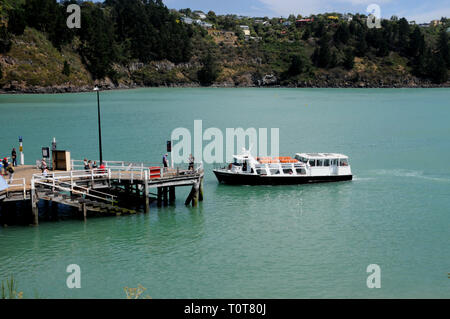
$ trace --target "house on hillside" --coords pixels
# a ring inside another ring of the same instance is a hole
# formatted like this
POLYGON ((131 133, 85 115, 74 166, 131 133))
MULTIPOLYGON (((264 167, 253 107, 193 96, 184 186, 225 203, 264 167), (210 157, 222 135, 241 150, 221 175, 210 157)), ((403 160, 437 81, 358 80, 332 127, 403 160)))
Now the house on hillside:
POLYGON ((203 11, 197 10, 192 12, 194 13, 193 14, 198 17, 203 20, 207 18, 206 14, 203 11))
POLYGON ((349 22, 351 22, 353 20, 353 16, 350 14, 344 14, 342 17, 343 20, 349 22))
POLYGON ((442 24, 442 21, 438 20, 433 20, 430 22, 430 26, 436 27, 442 24))
POLYGON ((244 35, 246 38, 250 36, 250 31, 249 26, 245 25, 240 25, 239 27, 241 28, 244 34, 244 35))
POLYGON ((213 27, 214 26, 210 23, 208 23, 199 19, 195 20, 195 22, 198 26, 199 25, 204 28, 209 29, 213 27))
POLYGON ((299 19, 295 22, 297 27, 299 27, 313 22, 314 20, 314 18, 302 18, 304 19, 299 19))
POLYGON ((259 19, 257 19, 253 21, 257 24, 261 24, 265 26, 270 25, 270 22, 265 20, 259 19))
POLYGON ((194 22, 193 19, 189 18, 190 17, 183 16, 182 18, 181 16, 181 21, 187 24, 192 24, 194 22))

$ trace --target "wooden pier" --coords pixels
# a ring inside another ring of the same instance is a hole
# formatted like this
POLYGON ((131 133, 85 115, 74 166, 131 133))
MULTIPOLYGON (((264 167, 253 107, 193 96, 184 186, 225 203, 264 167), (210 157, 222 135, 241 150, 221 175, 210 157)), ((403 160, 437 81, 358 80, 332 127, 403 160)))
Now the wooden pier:
POLYGON ((38 203, 43 200, 46 206, 56 204, 60 204, 74 208, 82 219, 86 220, 89 211, 104 215, 114 215, 133 214, 140 210, 145 213, 149 212, 151 200, 155 200, 158 206, 166 205, 174 203, 176 199, 175 187, 186 186, 191 186, 191 190, 184 204, 195 206, 203 199, 203 184, 204 172, 202 164, 196 164, 192 170, 180 167, 172 168, 166 168, 142 163, 138 164, 123 162, 105 162, 105 168, 100 169, 84 170, 84 166, 82 161, 71 160, 71 171, 52 171, 45 175, 39 170, 32 166, 21 166, 16 168, 14 179, 9 181, 9 187, 6 191, 0 192, 0 207, 10 203, 25 202, 30 208, 33 225, 39 225, 39 212, 38 203), (130 204, 140 209, 125 208, 130 204))

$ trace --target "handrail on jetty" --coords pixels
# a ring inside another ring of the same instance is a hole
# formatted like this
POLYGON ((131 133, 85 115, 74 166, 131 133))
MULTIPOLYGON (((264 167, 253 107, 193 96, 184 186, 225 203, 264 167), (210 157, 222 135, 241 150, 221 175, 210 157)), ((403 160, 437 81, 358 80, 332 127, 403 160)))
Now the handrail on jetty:
POLYGON ((23 170, 18 169, 19 176, 24 178, 12 179, 8 184, 8 188, 0 193, 0 205, 10 202, 31 201, 31 211, 35 225, 38 225, 39 215, 39 209, 38 204, 40 200, 75 207, 86 219, 87 211, 126 214, 130 210, 121 206, 130 202, 142 206, 145 213, 149 212, 150 199, 156 200, 158 206, 174 203, 176 198, 175 188, 185 186, 192 187, 188 197, 185 201, 185 205, 197 206, 198 201, 203 201, 203 187, 204 171, 202 162, 191 165, 185 164, 172 167, 164 167, 160 164, 146 163, 134 163, 122 161, 107 161, 99 168, 85 170, 83 160, 72 160, 70 171, 45 171, 41 173, 33 167, 24 167, 23 170), (156 194, 149 192, 153 189, 156 190, 156 194))
MULTIPOLYGON (((149 174, 149 179, 172 177, 182 175, 187 175, 188 173, 197 174, 203 169, 203 163, 194 163, 194 167, 190 170, 180 164, 173 168, 169 167, 165 168, 160 166, 160 164, 150 163, 137 163, 122 161, 103 161, 106 170, 110 170, 111 174, 108 178, 116 177, 120 180, 125 179, 131 179, 131 181, 138 179, 142 180, 145 179, 144 173, 146 170, 149 174), (159 172, 154 173, 156 169, 159 172)), ((71 165, 72 171, 98 171, 101 169, 98 168, 90 170, 85 170, 83 160, 71 160, 71 165)))
POLYGON ((26 196, 26 182, 25 178, 19 178, 17 179, 10 179, 7 181, 8 187, 6 190, 6 193, 8 193, 8 190, 15 187, 23 189, 23 193, 24 199, 26 196), (20 182, 20 183, 17 182, 21 181, 20 182))
POLYGON ((90 171, 80 171, 58 172, 53 172, 49 174, 33 174, 31 185, 34 190, 37 184, 49 188, 54 192, 55 190, 74 193, 74 194, 83 195, 94 199, 101 200, 113 203, 116 201, 116 196, 113 195, 77 185, 76 181, 94 181, 95 179, 106 178, 111 175, 108 172, 103 170, 102 172, 92 170, 90 171))

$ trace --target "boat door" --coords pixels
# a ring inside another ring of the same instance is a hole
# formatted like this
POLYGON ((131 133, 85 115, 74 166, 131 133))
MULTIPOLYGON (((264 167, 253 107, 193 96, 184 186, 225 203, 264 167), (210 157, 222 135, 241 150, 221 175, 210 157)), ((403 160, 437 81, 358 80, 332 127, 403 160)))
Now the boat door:
POLYGON ((331 171, 331 175, 338 175, 338 160, 336 159, 332 159, 331 161, 331 165, 330 167, 331 171))

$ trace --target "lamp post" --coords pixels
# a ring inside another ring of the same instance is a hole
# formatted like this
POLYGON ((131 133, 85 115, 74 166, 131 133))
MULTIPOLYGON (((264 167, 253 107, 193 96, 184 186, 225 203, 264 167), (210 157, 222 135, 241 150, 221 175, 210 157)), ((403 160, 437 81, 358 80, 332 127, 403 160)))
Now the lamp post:
POLYGON ((100 108, 99 91, 100 91, 98 87, 96 86, 94 89, 97 93, 98 114, 98 121, 99 139, 99 151, 100 159, 99 157, 100 163, 100 165, 103 161, 102 154, 102 147, 101 128, 101 119, 100 108))

